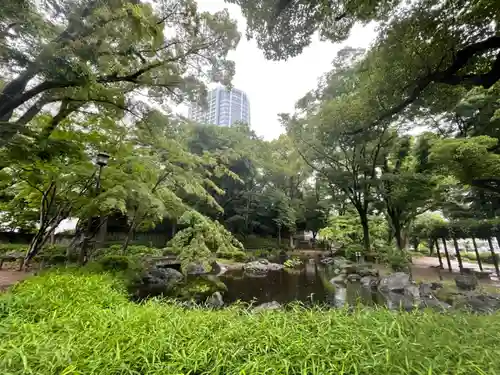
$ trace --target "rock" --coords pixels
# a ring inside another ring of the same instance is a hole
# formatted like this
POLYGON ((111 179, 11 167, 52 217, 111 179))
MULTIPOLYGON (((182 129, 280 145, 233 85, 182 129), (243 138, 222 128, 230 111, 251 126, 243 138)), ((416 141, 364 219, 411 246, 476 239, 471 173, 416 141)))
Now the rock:
POLYGON ((338 256, 333 258, 335 264, 341 266, 344 264, 350 264, 351 262, 349 260, 342 256, 338 256))
POLYGON ((147 270, 136 284, 131 287, 135 296, 141 298, 152 297, 162 295, 167 295, 173 292, 175 288, 183 282, 184 276, 178 271, 172 268, 168 268, 153 266, 147 270))
POLYGON ((413 300, 407 296, 402 294, 389 291, 389 292, 382 293, 386 301, 386 305, 388 309, 395 310, 400 310, 411 311, 415 309, 416 307, 413 300))
POLYGON ((420 302, 421 300, 420 308, 430 308, 437 311, 445 311, 451 308, 451 305, 436 298, 435 294, 435 290, 437 286, 432 284, 439 284, 437 283, 433 283, 429 284, 425 283, 421 283, 418 288, 419 288, 420 302))
POLYGON ((334 258, 330 257, 326 257, 324 258, 323 258, 319 261, 323 264, 328 265, 334 264, 334 258))
POLYGON ((404 288, 404 295, 409 298, 415 303, 419 303, 420 301, 420 289, 417 285, 413 284, 409 284, 411 285, 406 285, 404 288))
POLYGON ((361 286, 368 289, 377 287, 378 282, 378 278, 373 276, 368 276, 370 275, 366 276, 363 276, 360 280, 360 282, 361 286))
POLYGON ((356 265, 350 264, 345 264, 340 267, 341 269, 341 273, 350 274, 356 273, 358 269, 357 269, 356 265))
POLYGON ((220 308, 224 306, 224 303, 222 295, 220 292, 215 292, 207 299, 206 303, 207 307, 216 308, 214 309, 220 308))
POLYGON ((491 313, 500 310, 500 295, 472 295, 467 297, 466 301, 466 305, 473 311, 479 313, 491 313))
POLYGON ((191 264, 186 267, 186 273, 189 275, 202 275, 210 273, 218 274, 220 271, 220 267, 217 262, 214 262, 209 265, 204 265, 200 263, 195 263, 191 264))
POLYGON ((401 272, 397 272, 388 276, 382 277, 379 283, 379 290, 382 292, 396 292, 403 293, 406 286, 411 285, 410 278, 408 274, 401 272))
POLYGON ((471 290, 475 290, 478 284, 478 280, 477 279, 474 275, 465 274, 463 275, 457 275, 455 278, 455 283, 458 289, 467 291, 471 290))
POLYGON ((284 268, 284 266, 280 264, 270 262, 266 260, 260 260, 252 262, 246 263, 243 267, 245 273, 249 276, 262 276, 266 274, 270 271, 278 271, 284 268))
POLYGON ((431 289, 434 290, 442 289, 443 288, 443 284, 438 282, 432 282, 430 285, 431 289))
POLYGON ((431 297, 423 297, 421 301, 421 307, 424 308, 430 308, 437 311, 444 311, 449 310, 452 306, 448 304, 445 302, 441 301, 434 297, 430 296, 431 297))
POLYGON ((195 277, 189 278, 187 282, 177 287, 175 295, 179 298, 184 299, 190 300, 194 300, 198 303, 203 303, 216 292, 223 292, 227 291, 227 286, 220 280, 214 275, 202 275, 195 277))
POLYGON ((216 276, 221 276, 225 274, 229 269, 224 265, 219 263, 219 267, 220 271, 219 272, 216 276))
POLYGON ((470 268, 464 268, 466 267, 462 268, 462 273, 465 274, 470 275, 474 273, 474 269, 470 268))
POLYGON ((350 282, 355 282, 360 280, 361 278, 360 274, 352 273, 347 276, 347 280, 350 282))
POLYGON ((420 283, 419 290, 420 296, 424 298, 427 297, 434 296, 434 291, 431 284, 422 283, 421 285, 420 283))
POLYGON ((379 275, 379 271, 375 269, 365 268, 360 268, 362 269, 358 269, 357 273, 361 276, 363 277, 367 276, 378 277, 379 275))
POLYGON ((474 275, 480 280, 489 280, 491 272, 487 271, 474 271, 474 275))
POLYGON ((465 300, 465 296, 460 292, 448 287, 444 288, 444 287, 439 289, 435 292, 435 296, 441 301, 443 301, 453 306, 457 305, 458 304, 463 304, 465 300))
POLYGON ((257 306, 252 310, 256 311, 273 310, 278 310, 282 308, 282 305, 276 301, 272 301, 272 302, 263 303, 257 306))
POLYGON ((330 283, 333 284, 345 283, 345 275, 344 275, 341 274, 336 276, 330 280, 330 283))

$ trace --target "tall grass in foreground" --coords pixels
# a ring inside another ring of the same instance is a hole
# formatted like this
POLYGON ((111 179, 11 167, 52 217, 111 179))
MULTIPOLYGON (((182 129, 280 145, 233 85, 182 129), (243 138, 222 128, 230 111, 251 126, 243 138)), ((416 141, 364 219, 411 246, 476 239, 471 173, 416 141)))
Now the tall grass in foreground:
POLYGON ((115 280, 103 275, 48 274, 28 280, 0 298, 0 374, 207 374, 364 374, 368 375, 425 374, 500 374, 500 347, 498 343, 500 328, 500 316, 442 315, 430 312, 408 314, 377 310, 360 310, 350 314, 346 311, 294 308, 286 312, 276 311, 255 313, 236 307, 220 311, 185 310, 177 306, 154 301, 139 305, 129 302, 115 280))

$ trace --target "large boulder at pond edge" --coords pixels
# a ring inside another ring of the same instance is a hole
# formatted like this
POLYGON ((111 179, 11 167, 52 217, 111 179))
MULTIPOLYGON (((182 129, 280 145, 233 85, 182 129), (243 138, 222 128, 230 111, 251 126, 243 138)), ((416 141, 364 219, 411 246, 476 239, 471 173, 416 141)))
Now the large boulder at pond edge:
POLYGON ((455 278, 455 283, 458 289, 467 291, 476 289, 478 282, 477 278, 472 274, 465 274, 461 275, 457 275, 455 278))
POLYGON ((215 292, 207 299, 206 304, 207 307, 217 309, 222 308, 224 305, 224 303, 222 295, 220 292, 215 292))
POLYGON ((137 298, 141 298, 152 297, 162 295, 167 295, 173 293, 176 288, 183 282, 184 276, 178 271, 172 268, 164 267, 160 265, 155 265, 146 270, 135 283, 131 285, 133 295, 137 298))
POLYGON ((220 273, 221 269, 220 265, 216 262, 215 261, 210 264, 211 265, 206 266, 200 263, 195 263, 189 264, 186 268, 186 273, 189 275, 202 275, 210 273, 215 274, 216 274, 220 273))
POLYGON ((379 280, 378 279, 377 277, 371 276, 367 275, 369 276, 364 276, 360 279, 360 283, 362 287, 369 289, 376 288, 379 280))
POLYGON ((388 291, 388 292, 383 293, 385 300, 385 304, 388 309, 393 310, 399 310, 412 311, 416 307, 414 302, 412 298, 400 293, 388 291))
POLYGON ((397 272, 390 275, 381 278, 378 287, 381 292, 390 292, 403 293, 406 286, 411 285, 410 277, 408 274, 401 272, 397 272))
POLYGON ((344 274, 340 274, 334 277, 329 281, 330 283, 335 285, 336 284, 344 284, 346 280, 346 275, 344 274))
POLYGON ((189 300, 193 300, 199 303, 205 302, 208 297, 213 296, 214 293, 227 291, 227 287, 216 275, 201 275, 193 277, 193 276, 188 277, 185 283, 178 285, 175 291, 175 296, 182 299, 189 300))
POLYGON ((265 275, 270 271, 278 271, 283 269, 284 267, 282 264, 272 263, 265 259, 259 259, 259 260, 247 263, 243 267, 245 274, 249 276, 261 276, 265 275))
POLYGON ((253 310, 254 311, 259 312, 257 311, 272 310, 278 310, 282 308, 282 305, 276 301, 272 301, 272 302, 263 303, 255 307, 253 310))

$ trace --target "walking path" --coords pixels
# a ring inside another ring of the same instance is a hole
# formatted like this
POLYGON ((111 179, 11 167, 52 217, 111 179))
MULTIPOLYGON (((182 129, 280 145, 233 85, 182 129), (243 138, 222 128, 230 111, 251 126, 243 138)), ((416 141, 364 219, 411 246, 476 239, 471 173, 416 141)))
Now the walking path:
POLYGON ((0 270, 0 291, 7 289, 7 288, 16 283, 23 280, 29 276, 32 275, 28 272, 12 270, 0 270))
MULTIPOLYGON (((415 257, 412 259, 413 265, 423 267, 439 267, 439 259, 435 257, 430 257, 424 256, 422 257, 415 257)), ((479 271, 479 265, 475 262, 462 261, 462 263, 464 268, 470 268, 479 271)), ((457 260, 450 260, 453 272, 459 272, 460 268, 459 269, 459 264, 457 260)), ((483 264, 483 270, 490 271, 494 272, 495 270, 494 266, 489 264, 483 264)), ((446 259, 443 259, 443 266, 445 270, 448 270, 448 265, 446 259)))

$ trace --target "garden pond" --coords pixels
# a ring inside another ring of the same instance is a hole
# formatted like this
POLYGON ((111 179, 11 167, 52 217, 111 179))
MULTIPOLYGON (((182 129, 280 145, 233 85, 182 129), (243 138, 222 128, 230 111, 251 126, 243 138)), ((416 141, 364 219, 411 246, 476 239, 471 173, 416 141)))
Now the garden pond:
POLYGON ((298 301, 305 304, 326 304, 339 307, 347 304, 351 305, 359 303, 370 305, 384 303, 383 297, 376 291, 361 287, 360 283, 356 281, 343 284, 334 284, 329 281, 336 276, 334 267, 322 264, 318 259, 303 259, 303 263, 300 267, 290 270, 285 269, 268 272, 264 275, 256 276, 249 276, 243 269, 230 270, 220 276, 220 280, 226 284, 228 290, 224 294, 225 303, 231 303, 239 300, 259 304, 275 301, 282 304, 298 301))

